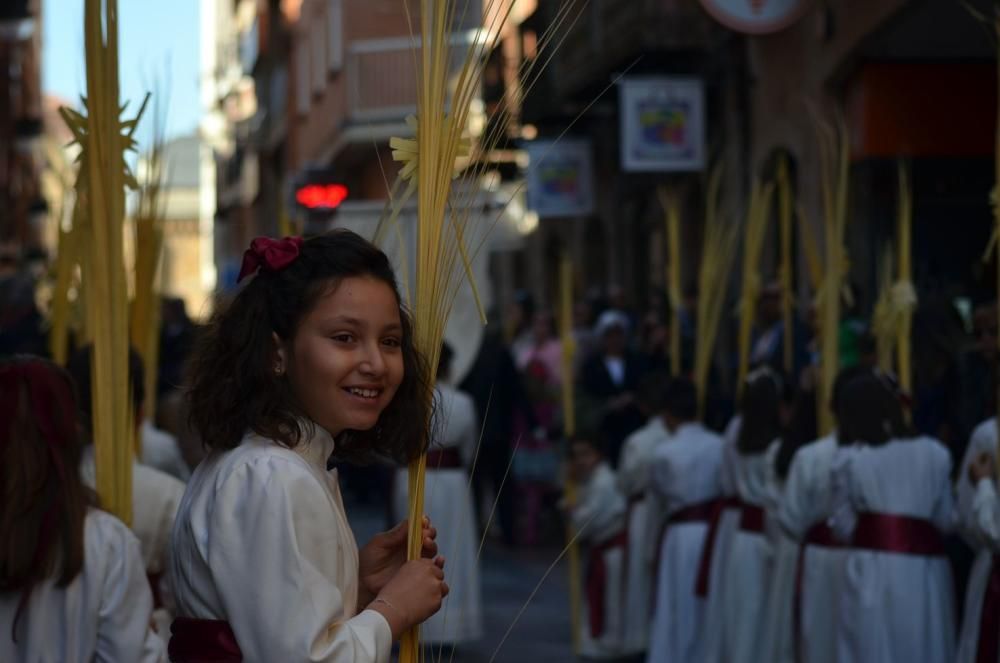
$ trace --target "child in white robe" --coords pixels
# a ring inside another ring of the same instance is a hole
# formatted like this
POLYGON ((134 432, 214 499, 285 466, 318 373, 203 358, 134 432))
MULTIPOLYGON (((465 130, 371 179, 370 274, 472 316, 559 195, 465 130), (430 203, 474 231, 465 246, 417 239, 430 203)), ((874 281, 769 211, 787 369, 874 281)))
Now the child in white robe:
POLYGON ((724 441, 697 422, 697 398, 694 386, 687 379, 674 379, 665 390, 666 421, 671 435, 668 441, 656 447, 651 462, 651 489, 659 496, 666 513, 665 526, 658 537, 659 556, 654 579, 655 603, 648 656, 649 663, 668 661, 699 661, 703 659, 698 648, 705 600, 695 594, 695 581, 710 520, 718 508, 721 494, 721 471, 724 441))
MULTIPOLYGON (((184 483, 165 472, 133 460, 131 529, 138 538, 146 573, 154 596, 154 618, 158 631, 165 639, 169 638, 169 627, 173 617, 174 605, 167 576, 169 544, 175 516, 184 492, 184 483)), ((88 438, 92 436, 90 414, 92 408, 91 381, 92 347, 86 346, 70 357, 67 367, 74 380, 79 397, 80 415, 88 438)), ((133 348, 129 350, 129 378, 136 435, 141 434, 142 406, 144 399, 144 369, 141 358, 133 348)), ((96 469, 94 444, 87 444, 84 448, 79 470, 86 485, 96 489, 96 469)))
POLYGON ((852 441, 850 446, 839 445, 834 459, 832 529, 847 544, 838 601, 837 660, 841 663, 893 663, 899 661, 950 663, 955 655, 954 587, 949 562, 945 554, 942 534, 952 529, 954 516, 950 473, 951 463, 948 450, 934 439, 913 436, 906 431, 899 397, 883 378, 865 375, 852 380, 844 392, 844 417, 839 422, 839 438, 852 441))
POLYGON ((170 560, 179 616, 173 624, 169 651, 172 661, 212 661, 347 663, 389 663, 393 641, 437 612, 448 591, 433 529, 425 517, 417 531, 424 558, 406 562, 407 526, 401 524, 358 550, 330 461, 383 456, 403 463, 418 456, 426 442, 429 378, 413 345, 412 327, 402 305, 389 259, 381 250, 352 232, 336 231, 311 238, 255 239, 245 254, 240 278, 252 278, 213 318, 191 363, 190 420, 210 452, 191 476, 175 522, 170 560))
POLYGON ((625 499, 617 489, 614 472, 604 458, 598 442, 592 435, 579 435, 570 441, 570 473, 577 486, 575 504, 566 504, 571 526, 583 548, 582 557, 584 564, 582 581, 584 606, 580 621, 578 637, 580 656, 596 659, 618 658, 626 654, 624 647, 624 618, 625 574, 627 539, 624 520, 626 507, 625 499))
POLYGON ((991 418, 978 426, 973 433, 958 477, 959 513, 962 532, 977 551, 968 584, 962 628, 959 637, 957 663, 1000 662, 1000 552, 1000 502, 997 497, 996 478, 996 420, 991 418))
POLYGON ((0 452, 5 493, 0 515, 8 541, 0 552, 0 659, 6 663, 158 663, 166 660, 164 643, 150 627, 153 604, 136 538, 120 520, 91 506, 92 496, 73 469, 79 461, 82 446, 78 436, 77 409, 69 376, 50 362, 38 359, 16 359, 0 362, 0 452))
POLYGON ((722 618, 716 633, 705 632, 708 644, 705 660, 731 663, 756 662, 771 649, 766 637, 767 606, 777 528, 774 514, 777 504, 777 487, 774 467, 783 421, 782 398, 785 393, 783 379, 774 371, 765 367, 752 372, 745 383, 741 403, 741 421, 735 446, 726 446, 735 494, 739 504, 739 517, 728 526, 733 528, 718 578, 712 578, 711 600, 721 605, 722 618))
MULTIPOLYGON (((433 443, 427 455, 424 510, 441 533, 438 543, 440 552, 448 561, 448 572, 451 590, 441 609, 421 626, 421 637, 426 643, 457 644, 476 640, 482 635, 482 623, 478 558, 478 541, 468 470, 476 456, 480 433, 475 406, 471 398, 448 383, 453 355, 451 347, 444 343, 439 363, 434 422, 432 426, 433 443)), ((404 468, 397 471, 393 495, 396 518, 402 520, 407 516, 408 471, 404 468)))
MULTIPOLYGON (((798 543, 794 585, 790 614, 791 624, 792 653, 798 663, 833 663, 836 659, 837 593, 844 552, 826 524, 832 509, 831 481, 833 461, 837 448, 837 434, 831 433, 798 449, 793 457, 782 493, 778 515, 783 531, 798 543)), ((834 382, 830 406, 836 419, 843 418, 843 392, 850 381, 871 371, 860 367, 851 367, 841 371, 834 382)), ((779 656, 774 660, 786 660, 779 656)))
POLYGON ((649 637, 651 592, 652 586, 650 582, 658 555, 659 544, 656 537, 661 528, 662 502, 650 485, 651 462, 657 450, 668 441, 670 435, 664 423, 665 397, 668 381, 665 375, 651 374, 641 381, 638 394, 640 410, 649 417, 647 423, 625 440, 619 460, 617 483, 619 490, 627 499, 626 523, 628 535, 627 579, 625 605, 625 646, 628 651, 639 652, 646 651, 649 637))

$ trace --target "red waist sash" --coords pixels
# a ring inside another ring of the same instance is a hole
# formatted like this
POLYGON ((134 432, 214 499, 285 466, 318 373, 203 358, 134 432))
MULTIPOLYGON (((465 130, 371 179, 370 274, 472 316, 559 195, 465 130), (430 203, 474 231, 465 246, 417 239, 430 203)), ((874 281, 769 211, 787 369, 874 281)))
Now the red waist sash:
POLYGON ((877 551, 928 556, 945 556, 945 547, 941 534, 935 525, 928 520, 895 514, 866 512, 858 514, 858 519, 851 542, 850 547, 877 551))
POLYGON ((168 648, 169 660, 173 663, 237 663, 243 660, 242 653, 231 628, 227 621, 184 618, 176 618, 171 625, 171 636, 168 648))
POLYGON ((709 528, 702 551, 695 587, 695 594, 700 597, 707 597, 708 593, 711 570, 711 564, 716 544, 716 539, 722 514, 728 508, 740 508, 743 503, 739 498, 731 497, 717 500, 709 523, 709 528))
POLYGON ((458 469, 462 468, 461 457, 457 448, 453 447, 436 447, 428 450, 426 456, 426 468, 431 470, 436 469, 458 469))
POLYGON ((589 616, 590 633, 592 638, 598 638, 603 634, 605 621, 605 596, 608 574, 607 565, 604 559, 604 553, 616 548, 627 548, 627 532, 623 531, 606 541, 590 546, 588 564, 586 575, 586 587, 589 616))
MULTIPOLYGON (((654 612, 656 607, 655 600, 659 583, 659 575, 662 562, 661 553, 662 543, 669 527, 676 524, 700 522, 711 524, 715 515, 721 508, 719 499, 714 499, 685 506, 670 514, 659 530, 659 535, 656 541, 654 570, 653 579, 652 604, 654 612)), ((707 545, 707 536, 703 545, 707 545)))
POLYGON ((755 505, 743 503, 741 507, 740 529, 747 532, 763 534, 765 527, 765 510, 761 507, 755 505))
POLYGON ((996 663, 1000 654, 1000 554, 994 554, 992 558, 992 565, 985 594, 980 619, 979 641, 977 647, 976 663, 996 663))

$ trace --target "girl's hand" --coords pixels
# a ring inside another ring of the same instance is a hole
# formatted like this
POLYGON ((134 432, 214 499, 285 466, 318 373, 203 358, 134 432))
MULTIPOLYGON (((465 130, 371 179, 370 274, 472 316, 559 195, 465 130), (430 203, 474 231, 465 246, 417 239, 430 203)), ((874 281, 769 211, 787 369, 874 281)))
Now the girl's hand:
MULTIPOLYGON (((376 535, 359 553, 359 606, 367 605, 397 573, 406 561, 408 521, 404 520, 388 531, 376 535)), ((439 550, 436 541, 437 531, 431 524, 429 519, 424 515, 422 535, 423 539, 422 554, 423 558, 434 558, 439 550)))
POLYGON ((996 477, 996 465, 991 455, 987 452, 983 452, 969 463, 968 474, 971 484, 976 485, 981 479, 988 478, 992 479, 996 477))
POLYGON ((443 572, 444 560, 440 557, 433 559, 423 559, 406 562, 392 578, 368 607, 382 614, 388 622, 394 640, 398 639, 406 630, 427 620, 439 610, 443 600, 449 591, 443 572))

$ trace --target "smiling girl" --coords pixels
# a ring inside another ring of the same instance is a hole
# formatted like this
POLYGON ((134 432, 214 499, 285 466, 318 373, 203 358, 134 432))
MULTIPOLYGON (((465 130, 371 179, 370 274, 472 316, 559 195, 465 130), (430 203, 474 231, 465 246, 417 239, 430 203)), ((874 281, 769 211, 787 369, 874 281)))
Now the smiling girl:
POLYGON ((402 308, 391 265, 383 252, 355 234, 342 231, 306 240, 257 238, 245 255, 240 277, 253 279, 213 318, 193 362, 190 398, 192 424, 211 451, 192 477, 178 513, 173 534, 172 567, 179 618, 172 627, 171 661, 386 662, 394 639, 437 612, 447 589, 432 527, 424 521, 424 559, 405 562, 406 523, 378 536, 359 553, 345 513, 335 471, 326 470, 330 459, 356 459, 382 455, 404 462, 422 452, 425 439, 427 374, 414 347, 410 320, 402 308))

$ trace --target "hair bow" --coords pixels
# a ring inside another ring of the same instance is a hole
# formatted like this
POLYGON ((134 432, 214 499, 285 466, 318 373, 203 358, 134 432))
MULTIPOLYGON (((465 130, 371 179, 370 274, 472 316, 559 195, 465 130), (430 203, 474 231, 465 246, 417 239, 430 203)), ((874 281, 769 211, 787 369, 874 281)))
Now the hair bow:
POLYGON ((244 278, 255 273, 262 267, 265 271, 275 272, 280 271, 296 260, 299 255, 303 241, 302 237, 287 237, 279 240, 267 237, 258 237, 252 240, 250 247, 244 254, 240 272, 237 279, 237 283, 241 282, 244 278))

